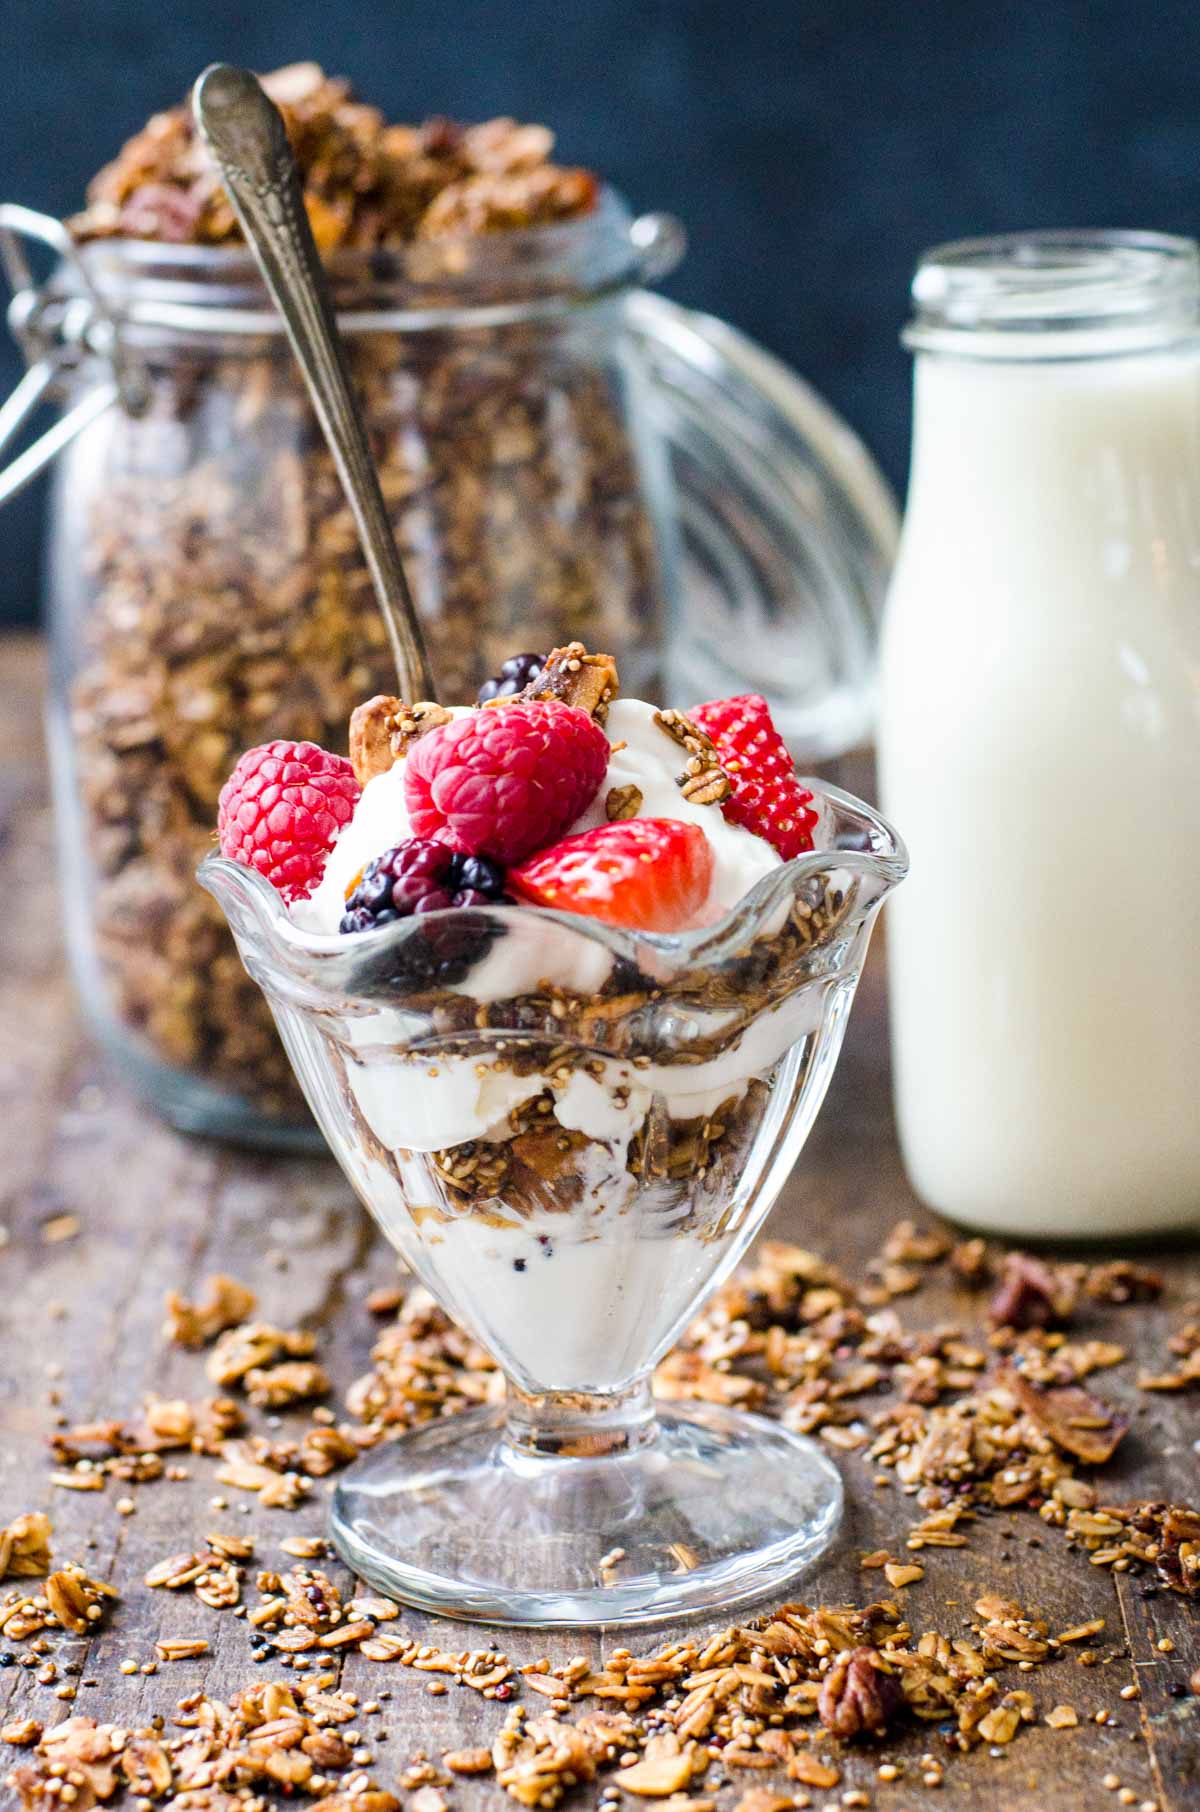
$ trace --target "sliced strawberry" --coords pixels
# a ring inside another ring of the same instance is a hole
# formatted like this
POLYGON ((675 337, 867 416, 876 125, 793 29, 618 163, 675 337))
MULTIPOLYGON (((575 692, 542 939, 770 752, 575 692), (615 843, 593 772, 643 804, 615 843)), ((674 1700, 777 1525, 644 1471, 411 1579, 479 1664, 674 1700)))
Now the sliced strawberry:
POLYGON ((677 931, 694 924, 707 899, 713 872, 713 856, 708 840, 699 825, 677 820, 647 818, 613 822, 576 835, 540 852, 509 873, 509 887, 521 897, 539 905, 572 912, 631 929, 664 932, 677 931))
POLYGON ((687 713, 711 738, 734 790, 723 806, 724 817, 769 841, 785 861, 813 847, 812 832, 819 818, 812 806, 813 794, 796 780, 793 761, 761 695, 752 694, 701 704, 687 713))

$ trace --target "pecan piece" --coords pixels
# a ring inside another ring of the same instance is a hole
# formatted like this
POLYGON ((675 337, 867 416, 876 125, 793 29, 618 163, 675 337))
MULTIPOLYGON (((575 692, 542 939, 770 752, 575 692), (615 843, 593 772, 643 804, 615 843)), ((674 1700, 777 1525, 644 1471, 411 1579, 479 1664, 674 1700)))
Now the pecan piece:
POLYGON ((269 1366, 252 1368, 245 1376, 243 1384, 250 1402, 260 1407, 280 1408, 328 1393, 330 1381, 323 1367, 311 1360, 288 1360, 269 1366))
POLYGON ((822 1682, 818 1702, 820 1722, 833 1734, 845 1740, 863 1733, 882 1734, 903 1703, 899 1681, 880 1666, 881 1657, 877 1649, 860 1646, 838 1655, 822 1682))
POLYGON ((1076 1291, 1074 1280, 1067 1274, 1044 1264, 1029 1254, 1015 1251, 1005 1255, 999 1286, 989 1306, 988 1313, 993 1326, 1025 1330, 1067 1320, 1074 1306, 1076 1291))
POLYGON ((92 1622, 99 1618, 98 1596, 86 1574, 67 1569, 51 1573, 45 1582, 44 1593, 50 1610, 63 1628, 76 1634, 88 1634, 92 1622))
POLYGON ((709 735, 682 712, 672 709, 655 712, 654 722, 684 749, 687 758, 684 771, 677 780, 684 797, 694 804, 704 805, 719 803, 731 795, 731 783, 720 763, 714 743, 709 735))
POLYGON ((605 799, 605 813, 607 821, 612 822, 632 819, 636 817, 643 803, 643 793, 639 787, 632 783, 627 785, 610 788, 605 799))
POLYGON ((451 721, 451 711, 434 701, 420 701, 409 707, 402 706, 396 714, 391 733, 391 749, 394 760, 403 758, 409 751, 413 743, 432 731, 443 726, 451 721))
POLYGON ((252 1323, 227 1330, 216 1343, 207 1362, 206 1369, 210 1380, 222 1387, 244 1380, 251 1371, 270 1366, 283 1359, 307 1359, 315 1349, 315 1336, 304 1330, 285 1330, 266 1323, 252 1323))
POLYGON ((1078 1384, 1043 1389, 1014 1365, 1004 1365, 999 1374, 999 1383, 1014 1396, 1020 1409, 1032 1418, 1059 1447, 1091 1465, 1104 1464, 1109 1460, 1128 1430, 1129 1420, 1078 1384))

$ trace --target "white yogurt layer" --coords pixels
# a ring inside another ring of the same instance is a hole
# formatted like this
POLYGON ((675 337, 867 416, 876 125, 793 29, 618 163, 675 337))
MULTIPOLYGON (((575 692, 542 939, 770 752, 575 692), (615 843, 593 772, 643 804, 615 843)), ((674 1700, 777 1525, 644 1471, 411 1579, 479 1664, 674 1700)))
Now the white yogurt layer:
POLYGON ((590 1237, 579 1238, 563 1217, 547 1216, 528 1226, 495 1228, 470 1216, 423 1229, 427 1260, 454 1298, 456 1311, 524 1386, 600 1392, 625 1382, 666 1339, 699 1298, 727 1243, 680 1231, 655 1237, 646 1231, 638 1214, 607 1214, 590 1237))
MULTIPOLYGON (((554 1117, 564 1127, 615 1147, 625 1146, 657 1096, 673 1120, 707 1118, 724 1102, 742 1097, 750 1079, 767 1075, 790 1047, 816 1029, 822 1003, 801 993, 756 1016, 721 1055, 699 1064, 658 1064, 640 1068, 616 1058, 594 1058, 599 1075, 575 1068, 563 1084, 541 1070, 518 1076, 476 1052, 461 1057, 396 1055, 398 1017, 386 1008, 369 1019, 345 1022, 339 1029, 350 1084, 365 1121, 377 1139, 391 1151, 431 1152, 473 1139, 507 1135, 509 1111, 547 1091, 554 1098, 554 1117)), ((698 1030, 711 1031, 713 1015, 695 1015, 698 1030)))
POLYGON ((400 1180, 377 1160, 356 1152, 350 1165, 388 1238, 435 1295, 526 1389, 610 1390, 627 1381, 673 1335, 738 1237, 732 1228, 718 1236, 665 1223, 655 1227, 653 1215, 626 1211, 635 1182, 599 1150, 588 1158, 586 1200, 571 1215, 548 1213, 503 1226, 470 1215, 449 1221, 412 1217, 408 1203, 424 1194, 415 1160, 399 1163, 400 1180))

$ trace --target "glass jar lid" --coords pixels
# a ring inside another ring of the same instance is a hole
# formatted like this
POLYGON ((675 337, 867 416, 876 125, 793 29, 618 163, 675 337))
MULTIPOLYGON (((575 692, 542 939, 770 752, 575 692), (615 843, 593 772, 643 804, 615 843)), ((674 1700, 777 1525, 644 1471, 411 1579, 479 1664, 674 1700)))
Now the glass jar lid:
POLYGON ((1156 349, 1200 334, 1200 247, 1189 238, 1151 232, 1081 230, 1021 233, 957 241, 934 248, 921 258, 911 287, 915 316, 902 337, 912 349, 991 359, 1085 358, 1156 349))

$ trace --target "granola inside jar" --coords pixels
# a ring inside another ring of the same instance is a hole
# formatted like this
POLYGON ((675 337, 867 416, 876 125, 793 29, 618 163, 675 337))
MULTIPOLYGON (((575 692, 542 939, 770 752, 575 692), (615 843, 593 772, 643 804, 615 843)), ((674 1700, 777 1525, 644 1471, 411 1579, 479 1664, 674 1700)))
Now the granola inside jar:
MULTIPOLYGON (((73 962, 93 1029, 154 1101, 181 1126, 285 1142, 308 1131, 307 1117, 262 996, 244 974, 218 908, 192 881, 210 841, 219 788, 239 749, 276 738, 307 739, 342 750, 350 708, 365 695, 394 688, 395 673, 348 506, 285 342, 243 246, 125 238, 89 233, 79 255, 137 377, 138 406, 107 408, 74 439, 57 465, 50 535, 50 595, 56 673, 51 734, 73 962)), ((517 647, 548 648, 581 633, 622 648, 636 684, 653 689, 664 587, 658 535, 665 489, 656 453, 640 422, 636 343, 624 328, 624 292, 647 274, 647 252, 622 201, 601 189, 586 212, 542 225, 460 232, 332 255, 337 303, 385 492, 441 689, 466 697, 517 647)), ((85 358, 71 375, 68 407, 112 374, 106 360, 85 358)))

